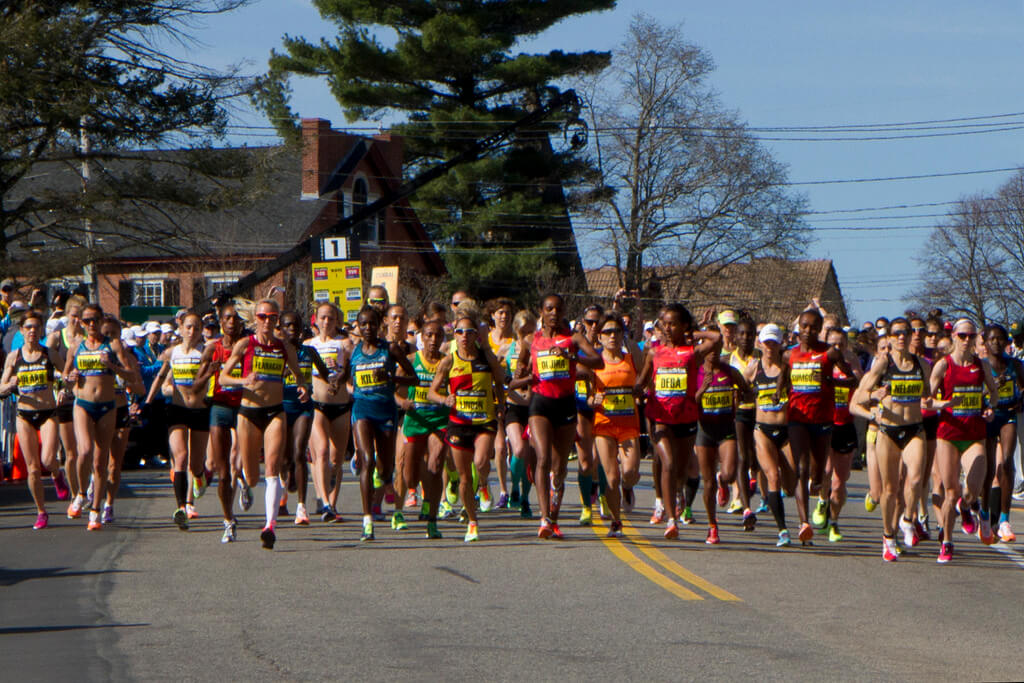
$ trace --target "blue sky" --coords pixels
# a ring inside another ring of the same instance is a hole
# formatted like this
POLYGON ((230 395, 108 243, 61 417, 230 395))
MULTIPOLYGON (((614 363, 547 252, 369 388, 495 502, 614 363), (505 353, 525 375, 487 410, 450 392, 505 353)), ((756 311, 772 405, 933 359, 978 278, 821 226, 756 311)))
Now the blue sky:
MULTIPOLYGON (((632 15, 641 11, 667 24, 682 24, 683 37, 709 51, 718 67, 710 79, 722 102, 755 128, 853 125, 929 121, 1024 112, 1024 3, 995 0, 983 3, 948 2, 782 3, 728 2, 706 3, 621 0, 614 11, 569 20, 524 46, 526 51, 611 49, 620 43, 632 15)), ((920 269, 916 259, 930 227, 950 208, 946 205, 850 212, 855 209, 950 202, 971 194, 993 191, 1012 174, 1001 172, 894 181, 797 185, 808 197, 816 240, 808 246, 809 257, 833 259, 852 319, 858 320, 902 312, 920 269)), ((1020 166, 1023 130, 867 141, 763 141, 787 167, 794 183, 953 173, 1020 166)), ((286 33, 314 40, 334 33, 309 2, 297 0, 263 0, 243 10, 214 20, 196 34, 200 44, 189 49, 189 58, 214 66, 241 64, 249 73, 264 69, 268 55, 286 33)), ((295 80, 293 107, 301 116, 319 116, 343 127, 345 118, 322 80, 295 80)), ((233 141, 260 144, 273 142, 266 131, 250 130, 233 141)), ((267 126, 257 113, 238 111, 240 125, 267 126)), ((978 129, 955 128, 942 130, 889 132, 882 136, 934 134, 978 129)), ((1024 122, 1024 114, 1015 118, 970 121, 962 123, 1024 122)), ((823 137, 800 132, 785 137, 823 137)), ((879 137, 877 131, 856 137, 879 137)), ((784 137, 765 131, 763 137, 784 137)))

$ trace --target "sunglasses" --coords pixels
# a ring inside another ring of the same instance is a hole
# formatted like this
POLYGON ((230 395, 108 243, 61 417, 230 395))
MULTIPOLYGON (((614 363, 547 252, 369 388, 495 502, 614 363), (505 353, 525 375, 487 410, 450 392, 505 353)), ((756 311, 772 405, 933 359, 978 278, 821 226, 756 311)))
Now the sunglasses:
POLYGON ((598 319, 583 319, 583 322, 588 325, 594 325, 599 323, 601 321, 598 319))
POLYGON ((407 336, 414 336, 418 333, 416 331, 412 330, 408 330, 407 332, 407 336))
POLYGON ((87 325, 93 323, 98 323, 101 319, 97 317, 84 317, 79 319, 82 323, 87 325))
POLYGON ((22 326, 22 328, 28 330, 39 330, 40 326, 37 324, 26 324, 22 326))
POLYGON ((905 328, 899 329, 894 329, 889 333, 893 336, 906 336, 910 334, 910 330, 905 328))
POLYGON ((963 333, 956 333, 956 337, 962 340, 967 340, 974 336, 974 333, 967 333, 961 332, 963 333))
POLYGON ((927 331, 926 330, 925 335, 931 337, 940 335, 938 331, 927 331))
POLYGON ((368 302, 371 304, 375 304, 386 303, 387 299, 383 298, 368 298, 368 302))
POLYGON ((925 328, 921 327, 911 327, 911 332, 915 334, 921 334, 926 332, 925 328))
POLYGON ((467 335, 471 333, 475 333, 477 330, 474 328, 456 328, 454 331, 455 334, 462 335, 467 335))
POLYGON ((454 300, 451 302, 451 306, 455 307, 459 306, 462 302, 461 300, 454 300))
POLYGON ((614 327, 612 328, 607 328, 600 331, 601 334, 609 335, 614 334, 621 334, 623 330, 619 327, 614 327))
POLYGON ((262 321, 271 320, 276 320, 280 315, 272 313, 271 314, 261 313, 256 313, 255 316, 258 319, 262 321))

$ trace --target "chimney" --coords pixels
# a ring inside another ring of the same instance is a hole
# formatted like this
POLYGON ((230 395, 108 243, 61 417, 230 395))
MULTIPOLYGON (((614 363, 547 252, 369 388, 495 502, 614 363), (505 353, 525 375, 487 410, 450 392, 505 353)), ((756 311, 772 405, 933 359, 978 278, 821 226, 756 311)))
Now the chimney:
POLYGON ((330 171, 329 165, 330 147, 328 140, 331 133, 331 121, 318 118, 302 118, 301 123, 303 148, 302 155, 301 200, 319 199, 320 190, 330 171))

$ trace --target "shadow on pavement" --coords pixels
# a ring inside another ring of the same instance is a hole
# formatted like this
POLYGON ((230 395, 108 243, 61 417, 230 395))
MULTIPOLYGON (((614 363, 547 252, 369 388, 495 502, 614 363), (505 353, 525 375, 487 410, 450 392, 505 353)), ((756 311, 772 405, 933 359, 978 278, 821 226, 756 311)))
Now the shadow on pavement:
POLYGON ((134 623, 132 624, 76 624, 45 626, 1 627, 0 628, 0 636, 5 635, 30 634, 39 633, 81 630, 148 627, 150 623, 134 623))
POLYGON ((73 571, 66 571, 68 567, 46 567, 44 568, 20 569, 10 569, 0 568, 0 586, 12 586, 25 581, 37 579, 79 577, 105 574, 126 573, 133 573, 133 570, 103 570, 87 571, 83 570, 73 571))

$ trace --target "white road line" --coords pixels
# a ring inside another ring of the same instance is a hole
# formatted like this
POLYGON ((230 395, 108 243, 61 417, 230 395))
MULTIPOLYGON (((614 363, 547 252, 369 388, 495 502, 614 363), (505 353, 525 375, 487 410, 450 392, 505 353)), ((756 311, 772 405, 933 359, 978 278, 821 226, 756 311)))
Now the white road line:
POLYGON ((1024 570, 1024 555, 1008 546, 1007 544, 1001 542, 992 545, 991 547, 1006 556, 1011 561, 1024 570))

